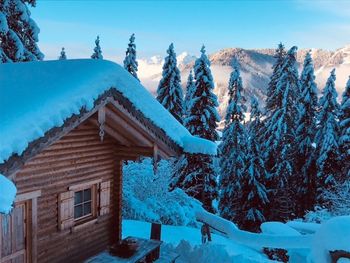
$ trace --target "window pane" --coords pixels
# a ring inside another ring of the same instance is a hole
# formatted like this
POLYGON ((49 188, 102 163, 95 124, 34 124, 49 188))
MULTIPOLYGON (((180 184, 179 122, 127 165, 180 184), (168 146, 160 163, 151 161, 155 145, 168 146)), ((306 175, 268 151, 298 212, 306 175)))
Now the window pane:
POLYGON ((82 199, 83 191, 77 191, 79 192, 75 192, 75 204, 77 204, 82 203, 82 199))
POLYGON ((91 202, 87 202, 89 203, 85 203, 84 206, 84 215, 92 214, 91 213, 91 202))
POLYGON ((74 218, 78 218, 83 216, 83 205, 78 205, 74 207, 74 218))
POLYGON ((89 189, 84 190, 84 202, 92 200, 91 199, 91 188, 89 189))

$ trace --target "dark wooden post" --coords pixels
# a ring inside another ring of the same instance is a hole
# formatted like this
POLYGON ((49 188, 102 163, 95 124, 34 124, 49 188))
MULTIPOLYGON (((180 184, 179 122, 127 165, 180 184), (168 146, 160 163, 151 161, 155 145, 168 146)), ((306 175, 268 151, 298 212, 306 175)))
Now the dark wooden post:
MULTIPOLYGON (((151 239, 160 241, 161 239, 161 224, 157 223, 152 223, 151 230, 151 239)), ((160 253, 160 248, 157 248, 152 254, 152 260, 156 260, 159 259, 160 253)))

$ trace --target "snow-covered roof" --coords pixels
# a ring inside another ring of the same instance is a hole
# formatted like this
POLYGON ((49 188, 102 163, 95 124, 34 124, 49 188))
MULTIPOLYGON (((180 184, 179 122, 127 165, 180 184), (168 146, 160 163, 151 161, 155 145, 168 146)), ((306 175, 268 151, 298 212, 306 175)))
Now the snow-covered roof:
POLYGON ((31 142, 44 136, 45 132, 53 128, 62 126, 66 120, 74 114, 78 114, 83 106, 88 110, 92 109, 97 98, 110 88, 114 88, 132 103, 134 107, 138 110, 156 126, 163 130, 168 137, 185 151, 191 153, 216 154, 217 146, 213 142, 193 136, 160 104, 153 97, 138 81, 119 65, 109 61, 102 60, 81 59, 77 60, 67 60, 0 64, 0 164, 4 162, 15 153, 21 155, 31 142))

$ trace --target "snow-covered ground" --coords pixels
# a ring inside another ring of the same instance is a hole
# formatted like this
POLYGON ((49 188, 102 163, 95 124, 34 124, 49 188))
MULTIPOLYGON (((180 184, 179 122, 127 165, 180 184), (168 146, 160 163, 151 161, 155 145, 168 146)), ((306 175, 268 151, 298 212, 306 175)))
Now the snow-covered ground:
MULTIPOLYGON (((272 262, 260 251, 241 244, 235 241, 231 238, 227 238, 220 235, 212 234, 212 241, 208 244, 202 245, 200 229, 190 227, 162 225, 161 239, 164 243, 160 249, 174 251, 180 255, 177 262, 182 263, 209 263, 218 262, 223 263, 227 262, 252 263, 257 263, 272 262)), ((334 217, 327 222, 320 225, 315 234, 311 236, 312 243, 310 247, 306 248, 295 246, 295 249, 288 249, 289 259, 291 263, 300 263, 304 262, 313 263, 331 263, 330 251, 341 250, 350 251, 350 244, 349 240, 350 234, 350 216, 334 217)), ((132 220, 123 220, 123 238, 133 236, 147 239, 150 237, 151 225, 150 223, 132 220)), ((284 235, 286 239, 302 235, 288 226, 279 222, 269 222, 262 225, 263 233, 261 237, 265 237, 267 233, 272 235, 276 234, 280 236, 284 235)), ((97 256, 88 260, 87 263, 109 263, 118 262, 111 256, 105 252, 97 256)), ((302 227, 302 223, 293 224, 299 228, 302 227)), ((257 234, 253 234, 252 239, 258 239, 257 234)), ((350 262, 344 259, 341 262, 350 262)), ((305 225, 308 229, 311 225, 305 225)), ((316 229, 313 225, 311 229, 316 229)), ((241 239, 242 236, 237 238, 241 239)))
MULTIPOLYGON (((214 234, 212 236, 212 241, 209 246, 205 245, 201 245, 201 236, 200 229, 190 227, 176 226, 171 226, 163 225, 162 227, 161 240, 166 244, 162 246, 162 249, 168 249, 175 250, 181 257, 175 262, 202 263, 210 263, 217 262, 223 263, 227 262, 252 263, 259 263, 272 262, 261 252, 236 243, 222 236, 214 234), (205 251, 210 251, 211 256, 205 254, 205 251)), ((123 229, 123 238, 130 236, 145 238, 150 238, 151 224, 146 222, 131 220, 124 220, 122 225, 123 229)), ((107 253, 101 253, 100 255, 89 260, 86 262, 93 263, 110 263, 117 262, 114 258, 107 253)))

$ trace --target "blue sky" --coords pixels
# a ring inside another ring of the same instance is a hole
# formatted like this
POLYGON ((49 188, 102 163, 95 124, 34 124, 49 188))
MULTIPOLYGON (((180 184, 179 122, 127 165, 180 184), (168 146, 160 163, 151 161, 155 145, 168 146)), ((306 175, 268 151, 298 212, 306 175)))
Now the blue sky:
POLYGON ((162 55, 172 41, 178 54, 184 51, 197 55, 202 44, 205 44, 209 53, 228 47, 259 48, 275 47, 280 40, 288 47, 294 45, 304 48, 316 48, 335 49, 350 43, 350 0, 337 0, 333 1, 315 0, 228 1, 125 1, 111 0, 107 1, 49 0, 37 0, 37 6, 31 9, 32 16, 41 29, 39 46, 45 54, 47 59, 52 59, 57 57, 62 46, 66 48, 68 57, 72 58, 87 57, 91 55, 96 35, 100 35, 102 49, 106 58, 118 61, 122 61, 130 33, 136 33, 138 57, 148 57, 154 55, 162 55))

